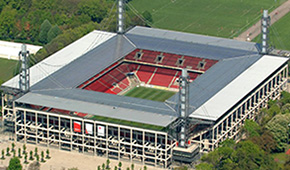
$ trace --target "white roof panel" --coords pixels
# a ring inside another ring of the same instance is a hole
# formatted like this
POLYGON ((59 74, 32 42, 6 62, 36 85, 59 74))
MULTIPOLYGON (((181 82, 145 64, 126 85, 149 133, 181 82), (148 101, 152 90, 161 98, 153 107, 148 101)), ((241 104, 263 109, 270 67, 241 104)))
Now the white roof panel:
MULTIPOLYGON (((18 55, 21 49, 22 43, 9 42, 5 41, 0 41, 0 58, 5 58, 9 59, 18 60, 18 55)), ((41 46, 32 45, 30 44, 26 44, 27 48, 27 49, 31 54, 35 54, 38 50, 42 48, 41 46)))
MULTIPOLYGON (((95 30, 69 45, 40 62, 30 68, 30 86, 32 86, 46 77, 50 75, 61 68, 74 60, 78 58, 92 49, 116 35, 115 33, 111 33, 103 31, 99 31, 95 30)), ((1 85, 4 86, 14 88, 19 88, 19 76, 17 75, 3 84, 1 85)))
POLYGON ((249 93, 276 70, 289 59, 287 58, 265 55, 236 78, 222 89, 206 102, 198 108, 192 113, 191 112, 190 117, 194 118, 198 118, 211 120, 215 121, 219 118, 237 103, 246 95, 249 93))

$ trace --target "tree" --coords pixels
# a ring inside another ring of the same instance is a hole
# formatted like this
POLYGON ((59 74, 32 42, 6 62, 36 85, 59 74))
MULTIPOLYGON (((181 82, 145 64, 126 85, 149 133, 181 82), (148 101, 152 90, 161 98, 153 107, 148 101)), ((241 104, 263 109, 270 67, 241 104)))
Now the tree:
POLYGON ((102 170, 105 170, 105 164, 103 162, 102 166, 102 170))
POLYGON ((21 153, 21 148, 19 148, 18 151, 18 157, 21 158, 22 158, 21 153))
POLYGON ((16 24, 15 19, 17 12, 16 10, 11 8, 10 6, 6 6, 2 11, 0 15, 0 35, 1 39, 14 39, 16 31, 15 30, 15 26, 16 24))
POLYGON ((131 164, 131 170, 134 170, 134 164, 131 164))
POLYGON ((44 44, 48 43, 47 37, 48 39, 48 33, 51 28, 52 27, 50 22, 48 21, 50 20, 45 19, 47 20, 44 20, 40 27, 39 38, 39 42, 40 42, 44 44))
POLYGON ((147 170, 147 166, 145 165, 143 169, 143 170, 147 170))
POLYGON ((53 25, 55 26, 51 27, 47 34, 47 42, 49 43, 50 42, 56 37, 63 32, 61 30, 57 25, 53 25))
POLYGON ((111 160, 107 159, 106 164, 106 169, 110 169, 110 161, 111 160))
POLYGON ((283 152, 285 149, 287 145, 288 137, 288 125, 290 121, 290 114, 280 114, 276 115, 267 123, 265 127, 270 131, 274 138, 277 144, 276 148, 276 152, 283 152))
POLYGON ((118 164, 119 170, 121 170, 122 164, 120 161, 118 164))
POLYGON ((6 169, 9 170, 22 170, 22 166, 18 157, 14 157, 10 159, 8 168, 6 169))
POLYGON ((36 156, 37 164, 39 164, 39 155, 37 154, 36 156))
POLYGON ((15 149, 15 144, 13 143, 11 145, 12 147, 12 151, 11 149, 12 153, 15 149))
POLYGON ((1 159, 4 160, 5 159, 4 154, 5 156, 5 152, 3 148, 2 153, 2 155, 1 159))
POLYGON ((98 170, 101 170, 101 168, 102 167, 98 166, 98 170))
POLYGON ((9 153, 10 149, 8 146, 6 149, 6 156, 10 156, 10 151, 9 153))
POLYGON ((27 153, 25 153, 24 158, 24 163, 27 164, 28 163, 27 158, 27 153))
POLYGON ((78 11, 78 15, 82 15, 82 14, 86 15, 90 17, 91 21, 100 23, 105 17, 107 13, 107 8, 108 10, 107 4, 100 0, 88 0, 84 1, 81 1, 78 6, 79 10, 78 11))
POLYGON ((148 26, 152 24, 153 23, 153 19, 151 13, 149 11, 145 10, 142 14, 143 17, 146 21, 146 25, 148 26))
POLYGON ((114 170, 118 170, 118 167, 116 166, 115 165, 114 170))
POLYGON ((254 121, 252 120, 248 120, 248 119, 245 121, 244 130, 245 131, 247 136, 249 137, 260 136, 262 130, 260 126, 254 121))
POLYGON ((33 157, 33 151, 30 151, 30 156, 29 160, 34 160, 33 157))
POLYGON ((50 155, 49 149, 47 149, 46 152, 46 159, 50 159, 49 153, 50 155))
POLYGON ((205 163, 201 163, 195 167, 196 169, 197 170, 213 170, 213 168, 212 164, 205 163))
POLYGON ((44 151, 41 151, 41 162, 45 162, 44 159, 44 151))
POLYGON ((26 152, 26 146, 27 145, 23 144, 23 154, 27 153, 26 152))
POLYGON ((38 155, 38 148, 36 147, 34 152, 34 156, 38 155))

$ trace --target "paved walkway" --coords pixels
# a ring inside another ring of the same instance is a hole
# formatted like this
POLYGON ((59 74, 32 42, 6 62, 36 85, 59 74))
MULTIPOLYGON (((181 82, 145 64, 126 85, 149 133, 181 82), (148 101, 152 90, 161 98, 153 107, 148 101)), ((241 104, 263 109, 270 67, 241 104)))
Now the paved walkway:
MULTIPOLYGON (((237 37, 233 38, 242 41, 247 41, 247 38, 250 41, 260 34, 261 32, 261 22, 259 19, 259 21, 247 30, 241 34, 237 37)), ((271 18, 271 25, 273 24, 288 13, 289 11, 290 13, 290 0, 288 0, 281 5, 270 13, 269 15, 271 18)))

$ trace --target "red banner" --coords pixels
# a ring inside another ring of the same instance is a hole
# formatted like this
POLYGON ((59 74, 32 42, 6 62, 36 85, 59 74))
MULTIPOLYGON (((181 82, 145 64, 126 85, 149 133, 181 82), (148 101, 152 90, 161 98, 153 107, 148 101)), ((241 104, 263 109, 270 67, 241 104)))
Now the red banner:
POLYGON ((74 124, 74 132, 81 132, 81 122, 79 122, 75 121, 74 124))

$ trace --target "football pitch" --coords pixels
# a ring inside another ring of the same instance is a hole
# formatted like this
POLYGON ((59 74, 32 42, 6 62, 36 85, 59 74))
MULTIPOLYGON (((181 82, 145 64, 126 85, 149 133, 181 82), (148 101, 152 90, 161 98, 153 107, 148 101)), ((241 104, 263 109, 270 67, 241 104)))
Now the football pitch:
POLYGON ((223 37, 232 38, 237 36, 258 21, 261 17, 261 13, 263 9, 268 9, 270 12, 287 0, 132 0, 129 5, 137 10, 140 16, 146 10, 152 14, 153 19, 153 23, 152 27, 187 32, 223 37))
POLYGON ((162 102, 169 98, 175 94, 175 92, 163 90, 151 88, 141 87, 135 87, 129 91, 126 94, 125 92, 125 96, 134 97, 144 99, 156 101, 160 101, 162 102))

